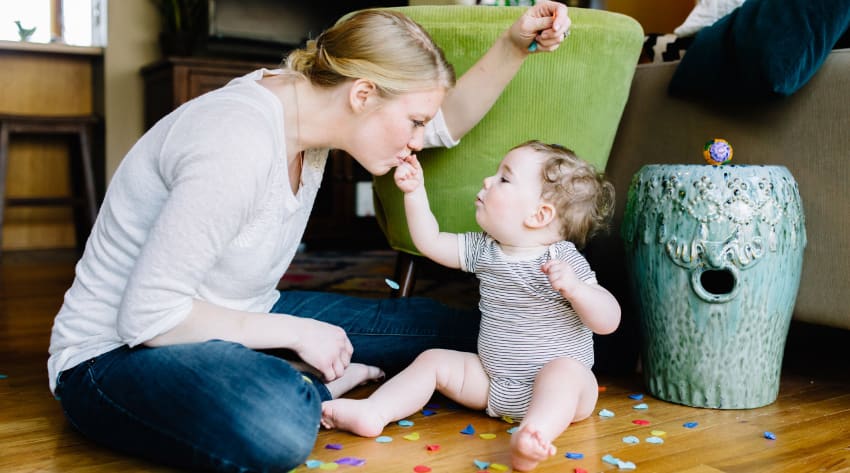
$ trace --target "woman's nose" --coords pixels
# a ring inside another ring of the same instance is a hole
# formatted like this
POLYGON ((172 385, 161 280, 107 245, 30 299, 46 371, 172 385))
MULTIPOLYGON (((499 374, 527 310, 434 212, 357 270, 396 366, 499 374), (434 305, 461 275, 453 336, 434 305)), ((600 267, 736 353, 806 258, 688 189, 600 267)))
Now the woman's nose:
POLYGON ((424 127, 417 127, 408 143, 408 147, 415 152, 419 151, 423 148, 424 144, 424 127))

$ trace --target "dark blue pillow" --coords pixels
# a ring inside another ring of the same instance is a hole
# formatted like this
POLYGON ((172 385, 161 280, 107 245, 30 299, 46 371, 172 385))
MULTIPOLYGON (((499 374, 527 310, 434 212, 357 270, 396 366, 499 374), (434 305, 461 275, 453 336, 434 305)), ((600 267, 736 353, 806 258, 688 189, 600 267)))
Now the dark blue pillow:
POLYGON ((716 99, 755 99, 778 95, 787 96, 798 90, 815 74, 838 40, 850 28, 850 0, 747 0, 737 9, 699 32, 679 64, 669 85, 669 92, 674 95, 698 96, 716 99))

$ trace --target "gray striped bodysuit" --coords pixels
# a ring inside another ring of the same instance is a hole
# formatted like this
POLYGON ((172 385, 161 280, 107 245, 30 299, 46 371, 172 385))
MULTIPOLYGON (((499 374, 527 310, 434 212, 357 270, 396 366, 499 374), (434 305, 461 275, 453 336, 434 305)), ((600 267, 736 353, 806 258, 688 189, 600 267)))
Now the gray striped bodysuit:
POLYGON ((487 414, 494 417, 507 416, 518 420, 524 417, 530 402, 534 380, 542 367, 551 360, 564 357, 572 358, 591 368, 594 362, 592 332, 581 321, 569 302, 554 289, 540 267, 550 259, 560 259, 570 263, 579 279, 589 283, 596 283, 595 274, 585 259, 571 242, 561 241, 550 246, 548 251, 532 260, 518 260, 504 254, 498 243, 484 232, 459 234, 461 269, 475 273, 480 281, 480 310, 482 315, 478 346, 479 356, 490 381, 487 414))

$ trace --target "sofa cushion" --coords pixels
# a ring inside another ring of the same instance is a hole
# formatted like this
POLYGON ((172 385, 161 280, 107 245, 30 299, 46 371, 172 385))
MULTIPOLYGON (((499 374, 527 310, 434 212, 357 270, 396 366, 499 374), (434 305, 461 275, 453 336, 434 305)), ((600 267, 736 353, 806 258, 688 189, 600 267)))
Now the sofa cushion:
POLYGON ((736 99, 791 95, 806 83, 815 73, 850 24, 850 0, 747 0, 737 9, 711 26, 700 30, 677 68, 668 89, 673 95, 694 95, 706 97, 736 99))

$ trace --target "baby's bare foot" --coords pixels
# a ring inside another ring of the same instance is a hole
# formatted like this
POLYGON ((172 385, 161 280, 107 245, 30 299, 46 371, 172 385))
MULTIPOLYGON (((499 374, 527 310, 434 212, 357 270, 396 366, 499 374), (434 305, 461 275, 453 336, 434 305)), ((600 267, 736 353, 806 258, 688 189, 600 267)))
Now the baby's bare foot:
POLYGON ((384 377, 383 371, 376 367, 358 363, 351 363, 346 369, 341 377, 325 385, 333 398, 337 398, 357 386, 364 383, 377 380, 384 377))
POLYGON ((345 430, 364 437, 375 437, 379 435, 386 424, 377 413, 372 403, 367 400, 341 399, 322 402, 322 415, 321 424, 327 429, 336 428, 345 430))
POLYGON ((510 440, 512 465, 515 470, 520 471, 526 471, 533 470, 538 464, 541 461, 556 453, 556 448, 549 442, 542 439, 539 432, 526 426, 513 434, 510 440))

